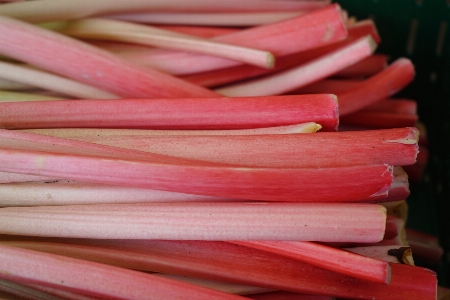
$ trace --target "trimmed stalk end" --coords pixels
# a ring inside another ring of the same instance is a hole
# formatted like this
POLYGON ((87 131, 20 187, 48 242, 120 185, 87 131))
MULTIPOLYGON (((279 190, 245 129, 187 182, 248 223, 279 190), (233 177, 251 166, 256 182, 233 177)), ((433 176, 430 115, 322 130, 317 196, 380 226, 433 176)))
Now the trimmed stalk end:
POLYGON ((270 69, 273 69, 275 65, 276 60, 274 55, 272 53, 268 52, 267 51, 266 58, 266 67, 270 69))

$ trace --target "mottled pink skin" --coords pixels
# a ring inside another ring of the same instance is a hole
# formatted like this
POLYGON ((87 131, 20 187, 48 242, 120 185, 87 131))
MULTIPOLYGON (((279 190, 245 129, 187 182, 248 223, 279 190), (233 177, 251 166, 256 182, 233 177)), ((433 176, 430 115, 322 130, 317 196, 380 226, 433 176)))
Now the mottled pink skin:
POLYGON ((4 234, 77 238, 116 239, 152 239, 175 240, 241 240, 246 241, 257 240, 268 241, 272 240, 338 242, 371 243, 382 241, 385 230, 386 210, 382 206, 373 204, 341 203, 279 203, 228 202, 155 203, 133 204, 87 205, 24 207, 12 207, 0 209, 0 232, 4 234))
POLYGON ((123 97, 148 98, 164 97, 168 98, 183 97, 212 97, 218 95, 209 90, 155 70, 142 68, 129 63, 110 53, 77 40, 16 20, 5 17, 0 17, 0 53, 38 67, 102 89, 123 97))
MULTIPOLYGON (((422 268, 396 264, 391 264, 392 277, 389 285, 365 281, 353 278, 333 272, 290 258, 263 251, 225 242, 185 241, 114 240, 81 240, 63 241, 59 239, 52 239, 53 243, 36 246, 39 251, 63 251, 69 255, 111 264, 119 265, 129 268, 225 281, 301 293, 332 296, 341 298, 360 299, 380 299, 395 300, 402 299, 425 300, 435 299, 437 279, 434 272, 422 268)), ((28 247, 23 243, 12 242, 18 246, 28 247)))
POLYGON ((111 299, 184 299, 188 298, 195 299, 245 299, 237 295, 229 294, 160 277, 135 271, 62 256, 0 245, 0 278, 22 283, 34 283, 63 289, 91 296, 104 297, 111 299))
MULTIPOLYGON (((268 51, 272 53, 276 56, 286 55, 313 49, 336 42, 343 39, 347 36, 347 31, 342 21, 340 11, 337 5, 331 5, 325 8, 317 10, 299 17, 271 24, 259 26, 233 33, 212 38, 216 41, 268 51)), ((217 69, 239 65, 240 63, 235 61, 197 54, 175 51, 159 50, 156 50, 138 55, 123 56, 123 57, 161 70, 172 74, 183 75, 214 70, 217 69)))
POLYGON ((376 200, 386 198, 387 192, 393 181, 392 167, 387 165, 374 165, 332 168, 251 168, 219 163, 211 163, 125 149, 44 136, 15 131, 0 130, 0 171, 78 180, 88 182, 121 185, 204 195, 243 199, 286 201, 344 201, 376 200), (354 178, 359 180, 348 180, 354 178))
POLYGON ((409 59, 400 58, 385 69, 377 74, 362 82, 363 83, 351 90, 338 94, 340 116, 344 116, 357 111, 370 105, 378 101, 388 98, 398 92, 412 81, 415 74, 414 67, 409 59))
POLYGON ((28 174, 78 180, 88 182, 130 186, 186 193, 243 199, 277 201, 335 201, 342 202, 368 200, 374 201, 386 198, 389 187, 393 182, 392 168, 386 165, 378 165, 332 168, 308 169, 288 169, 266 168, 230 167, 202 164, 185 164, 162 163, 156 160, 150 161, 134 160, 130 158, 126 160, 106 157, 66 154, 58 154, 47 152, 37 152, 0 148, 0 171, 28 174))
POLYGON ((0 103, 0 127, 9 129, 40 128, 120 128, 155 129, 242 129, 289 125, 307 122, 315 122, 320 124, 325 131, 335 131, 338 125, 338 105, 334 96, 323 94, 321 95, 305 95, 235 98, 202 98, 152 99, 151 101, 144 99, 104 100, 88 100, 80 101, 72 100, 60 101, 18 102, 0 103))
POLYGON ((351 253, 338 248, 334 248, 329 246, 310 242, 292 241, 236 241, 237 244, 266 251, 298 260, 329 270, 352 277, 373 282, 389 284, 391 277, 391 271, 390 266, 386 262, 351 253))
POLYGON ((398 128, 394 129, 338 132, 318 132, 314 134, 262 135, 208 136, 103 136, 99 133, 99 135, 66 137, 70 139, 172 156, 213 162, 234 164, 243 166, 295 168, 338 167, 374 164, 388 164, 396 166, 411 165, 415 163, 418 150, 417 139, 418 131, 414 128, 398 128), (408 143, 403 141, 408 139, 408 143))

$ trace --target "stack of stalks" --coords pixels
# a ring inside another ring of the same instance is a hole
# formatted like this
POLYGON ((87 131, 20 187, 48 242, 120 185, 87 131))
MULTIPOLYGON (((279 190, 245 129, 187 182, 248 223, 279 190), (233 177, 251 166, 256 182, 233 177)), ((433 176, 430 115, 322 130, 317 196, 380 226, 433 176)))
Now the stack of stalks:
POLYGON ((436 299, 437 281, 434 272, 415 266, 404 228, 407 213, 408 177, 402 167, 414 165, 419 152, 416 107, 415 101, 390 98, 412 81, 415 71, 409 59, 401 58, 387 65, 387 55, 372 54, 381 40, 371 20, 356 21, 337 5, 324 0, 134 1, 112 0, 39 0, 0 4, 0 183, 0 291, 26 299, 244 299, 436 299), (346 129, 338 131, 339 118, 346 129))

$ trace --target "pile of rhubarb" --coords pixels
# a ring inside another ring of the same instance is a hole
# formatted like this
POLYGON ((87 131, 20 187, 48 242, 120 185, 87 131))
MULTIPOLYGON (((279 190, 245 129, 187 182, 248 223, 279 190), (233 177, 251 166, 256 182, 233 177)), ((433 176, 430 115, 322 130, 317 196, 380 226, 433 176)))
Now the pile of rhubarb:
POLYGON ((416 105, 414 100, 390 98, 412 81, 415 69, 406 57, 389 63, 386 55, 373 54, 380 39, 373 21, 350 18, 345 10, 326 0, 192 0, 188 1, 112 0, 35 0, 0 4, 0 225, 0 296, 30 299, 386 299, 436 299, 437 281, 435 272, 415 266, 404 228, 407 216, 408 176, 402 166, 419 177, 427 156, 416 166, 419 153, 416 105))

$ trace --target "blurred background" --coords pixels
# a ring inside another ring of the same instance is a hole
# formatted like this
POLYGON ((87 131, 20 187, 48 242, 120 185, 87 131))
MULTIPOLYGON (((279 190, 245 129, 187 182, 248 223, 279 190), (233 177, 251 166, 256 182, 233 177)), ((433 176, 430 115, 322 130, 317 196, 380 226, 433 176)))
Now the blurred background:
POLYGON ((445 252, 438 266, 426 266, 438 272, 440 284, 450 287, 450 142, 450 0, 339 0, 338 3, 353 16, 359 19, 370 18, 374 20, 383 41, 376 52, 390 55, 390 62, 399 57, 406 57, 412 60, 416 69, 416 77, 413 83, 406 89, 396 96, 417 100, 419 119, 427 128, 429 156, 428 164, 422 178, 417 182, 411 182, 411 195, 408 199, 409 210, 408 227, 422 231, 439 237, 439 241, 445 252))

